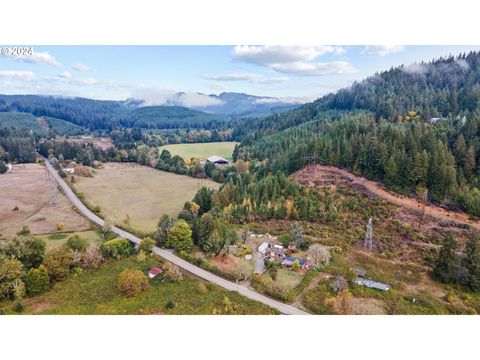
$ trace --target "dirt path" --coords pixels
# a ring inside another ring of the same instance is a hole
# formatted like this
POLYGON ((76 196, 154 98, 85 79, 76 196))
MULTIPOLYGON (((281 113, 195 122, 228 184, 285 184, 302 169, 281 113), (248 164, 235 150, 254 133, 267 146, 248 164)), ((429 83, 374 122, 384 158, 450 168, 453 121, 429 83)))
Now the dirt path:
POLYGON ((301 308, 302 301, 305 295, 308 291, 316 286, 322 278, 324 278, 329 275, 327 275, 323 273, 318 273, 313 279, 310 283, 297 297, 294 303, 292 304, 294 307, 301 308))
MULTIPOLYGON (((312 165, 304 168, 291 175, 296 178, 301 178, 305 172, 311 172, 319 177, 322 172, 331 172, 336 173, 349 180, 351 185, 359 185, 371 193, 383 199, 402 207, 417 211, 422 209, 420 202, 412 198, 396 195, 386 191, 381 183, 369 180, 363 177, 355 175, 343 169, 337 168, 333 166, 316 165, 312 165)), ((427 215, 447 222, 452 221, 463 224, 467 224, 475 228, 480 230, 480 222, 471 220, 465 213, 452 212, 436 206, 430 205, 425 206, 425 214, 427 215)), ((313 182, 316 179, 312 178, 313 182)))

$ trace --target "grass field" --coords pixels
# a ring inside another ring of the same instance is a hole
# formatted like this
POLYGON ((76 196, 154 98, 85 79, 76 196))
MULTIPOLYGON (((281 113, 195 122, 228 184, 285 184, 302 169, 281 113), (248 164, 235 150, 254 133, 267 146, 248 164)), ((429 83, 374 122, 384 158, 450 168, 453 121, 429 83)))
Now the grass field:
MULTIPOLYGON (((84 178, 77 176, 76 189, 82 192, 89 203, 94 206, 100 206, 103 215, 111 219, 114 223, 125 226, 123 221, 128 213, 131 229, 143 232, 149 232, 154 231, 159 219, 163 214, 174 215, 178 214, 186 201, 191 201, 198 190, 198 180, 190 177, 161 171, 131 163, 107 163, 103 169, 95 170, 94 178, 84 178)), ((205 186, 217 189, 220 184, 204 179, 205 186)))
POLYGON ((183 158, 188 159, 194 157, 198 158, 203 160, 210 156, 215 155, 222 157, 228 160, 232 160, 232 155, 235 145, 239 143, 235 142, 213 142, 211 143, 178 144, 167 145, 160 147, 160 151, 166 149, 171 152, 172 155, 178 155, 183 158))
MULTIPOLYGON (((43 295, 24 300, 25 313, 36 314, 211 314, 219 311, 225 314, 225 297, 229 297, 226 303, 231 302, 229 313, 238 314, 275 314, 274 310, 260 303, 248 299, 235 292, 230 292, 210 283, 184 276, 182 281, 175 283, 167 282, 160 279, 149 280, 152 287, 136 297, 130 298, 123 296, 117 289, 118 276, 125 268, 132 268, 139 269, 145 272, 153 266, 160 266, 160 261, 154 258, 149 258, 143 262, 138 262, 135 257, 107 262, 97 270, 73 275, 63 282, 57 283, 50 291, 43 295)), ((6 305, 3 310, 9 314, 11 306, 6 305)))
POLYGON ((93 230, 89 230, 85 231, 68 233, 62 233, 46 234, 38 235, 38 237, 43 239, 46 243, 48 249, 65 243, 71 236, 77 235, 86 240, 91 244, 95 244, 100 245, 103 240, 99 233, 93 230))
POLYGON ((14 166, 11 172, 0 175, 0 192, 1 196, 0 207, 0 238, 9 238, 21 229, 24 225, 28 226, 33 234, 39 234, 57 232, 56 223, 64 223, 64 231, 77 231, 88 230, 90 226, 89 222, 72 209, 71 203, 58 190, 53 180, 48 178, 44 167, 37 164, 21 164, 14 166), (50 203, 51 196, 55 202, 50 203))

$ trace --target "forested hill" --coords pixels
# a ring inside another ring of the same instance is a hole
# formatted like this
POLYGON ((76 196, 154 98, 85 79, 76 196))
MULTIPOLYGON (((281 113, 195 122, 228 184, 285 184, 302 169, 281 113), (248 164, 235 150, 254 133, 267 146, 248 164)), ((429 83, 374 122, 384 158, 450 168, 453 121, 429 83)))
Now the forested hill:
POLYGON ((421 63, 398 67, 372 76, 349 87, 332 94, 327 95, 293 110, 274 114, 264 119, 253 119, 235 129, 234 135, 240 138, 248 134, 259 137, 314 119, 321 111, 330 110, 352 110, 357 109, 372 111, 377 119, 382 118, 393 121, 401 121, 405 119, 410 111, 414 111, 422 120, 468 115, 474 112, 480 108, 480 52, 472 52, 454 57, 443 58, 429 63, 421 63))
POLYGON ((163 129, 177 129, 186 128, 209 129, 214 129, 222 127, 228 122, 229 118, 224 115, 212 114, 177 106, 148 106, 135 109, 112 119, 112 123, 124 127, 129 127, 163 129))
POLYGON ((48 96, 28 95, 0 95, 0 112, 20 112, 32 114, 36 116, 46 116, 61 119, 92 130, 99 129, 106 129, 110 127, 109 119, 126 111, 122 101, 103 101, 77 97, 73 98, 48 96))
POLYGON ((263 119, 250 120, 235 129, 234 134, 243 141, 234 154, 236 159, 265 161, 267 171, 291 173, 304 165, 303 156, 316 154, 321 162, 339 166, 382 182, 400 192, 415 193, 428 193, 428 197, 433 201, 461 208, 473 215, 480 217, 480 53, 471 53, 427 63, 399 67, 374 76, 345 89, 294 110, 276 114, 263 119))

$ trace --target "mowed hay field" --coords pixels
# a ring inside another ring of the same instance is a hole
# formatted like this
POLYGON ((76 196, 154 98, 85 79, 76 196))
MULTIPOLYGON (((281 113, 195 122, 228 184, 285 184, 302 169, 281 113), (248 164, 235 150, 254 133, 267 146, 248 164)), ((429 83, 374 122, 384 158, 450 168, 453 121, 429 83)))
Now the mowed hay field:
MULTIPOLYGON (((150 232, 155 230, 159 219, 163 214, 176 215, 181 211, 185 202, 192 200, 198 190, 199 180, 189 177, 161 171, 133 163, 106 163, 102 169, 95 170, 93 178, 87 178, 76 176, 75 188, 83 193, 86 201, 91 205, 100 207, 103 215, 109 218, 116 224, 126 226, 123 222, 127 213, 129 216, 131 229, 143 232, 150 232)), ((205 179, 201 182, 207 187, 216 189, 221 185, 205 179)))
POLYGON ((189 159, 193 157, 203 160, 210 156, 216 155, 224 158, 228 160, 232 160, 233 151, 237 142, 213 142, 209 143, 180 144, 165 145, 159 148, 161 152, 164 149, 168 150, 173 155, 178 155, 185 159, 189 159))
POLYGON ((70 202, 58 189, 53 179, 48 177, 45 168, 38 164, 20 164, 14 166, 11 172, 0 175, 0 192, 1 196, 0 207, 0 238, 9 238, 19 231, 24 225, 28 226, 33 234, 53 233, 58 231, 56 226, 59 222, 64 224, 64 231, 82 231, 90 228, 90 223, 75 211, 70 202), (49 203, 51 195, 55 199, 54 204, 49 203))

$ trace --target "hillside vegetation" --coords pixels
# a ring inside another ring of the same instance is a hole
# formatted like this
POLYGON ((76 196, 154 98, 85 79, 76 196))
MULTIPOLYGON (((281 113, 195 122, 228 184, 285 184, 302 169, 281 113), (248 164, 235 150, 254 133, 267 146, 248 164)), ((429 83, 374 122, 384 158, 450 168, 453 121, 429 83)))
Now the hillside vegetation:
POLYGON ((234 153, 234 159, 253 160, 267 160, 266 165, 268 170, 290 173, 305 165, 305 155, 317 157, 315 161, 345 168, 379 181, 400 192, 425 196, 431 200, 455 208, 460 208, 475 216, 480 216, 479 164, 480 154, 480 53, 472 53, 454 58, 441 59, 431 63, 393 69, 376 75, 348 88, 291 111, 275 114, 267 118, 248 121, 234 130, 234 135, 242 139, 241 147, 234 153))

